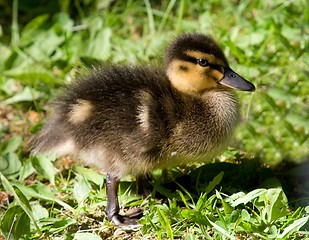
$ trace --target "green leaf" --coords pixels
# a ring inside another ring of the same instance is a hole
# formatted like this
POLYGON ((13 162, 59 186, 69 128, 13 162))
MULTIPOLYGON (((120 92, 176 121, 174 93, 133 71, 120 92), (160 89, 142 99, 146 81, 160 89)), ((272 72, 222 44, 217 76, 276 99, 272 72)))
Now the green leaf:
POLYGON ((73 225, 76 224, 76 220, 73 219, 69 217, 66 217, 65 219, 53 218, 46 218, 42 219, 39 221, 40 225, 44 226, 44 229, 47 229, 49 233, 58 233, 68 229, 68 227, 73 225))
POLYGON ((76 172, 80 174, 86 179, 101 187, 103 186, 105 178, 107 178, 104 175, 100 174, 95 171, 91 169, 78 166, 75 166, 74 169, 76 172))
POLYGON ((182 216, 187 219, 191 222, 193 222, 202 225, 206 226, 210 224, 209 223, 203 214, 199 211, 198 211, 191 209, 183 209, 181 213, 182 216))
POLYGON ((17 81, 11 78, 7 78, 5 79, 6 81, 1 85, 0 83, 0 89, 3 91, 9 96, 13 95, 16 91, 16 89, 18 85, 17 81))
POLYGON ((23 91, 4 101, 5 104, 11 104, 24 101, 33 101, 37 99, 41 96, 41 93, 27 86, 23 89, 23 91))
POLYGON ((220 193, 216 190, 216 195, 221 201, 224 208, 224 211, 226 215, 231 214, 234 210, 234 208, 223 199, 220 193))
POLYGON ((2 173, 0 171, 0 178, 4 187, 6 190, 7 191, 14 195, 14 197, 17 202, 23 210, 26 213, 33 223, 36 229, 40 234, 41 232, 41 231, 35 221, 31 210, 28 201, 24 195, 17 186, 15 186, 13 187, 10 182, 6 179, 2 173))
POLYGON ((35 185, 30 186, 26 186, 21 183, 17 181, 14 181, 14 185, 15 185, 22 191, 25 196, 30 197, 36 198, 50 201, 55 202, 73 213, 76 211, 71 207, 71 206, 57 198, 54 194, 49 187, 41 183, 40 182, 35 185))
POLYGON ((110 55, 111 46, 110 41, 112 34, 112 33, 111 29, 107 28, 102 30, 100 30, 97 34, 94 40, 91 44, 91 48, 89 51, 88 56, 102 60, 107 60, 110 55))
POLYGON ((26 212, 25 212, 21 206, 17 205, 11 207, 7 210, 2 218, 1 223, 1 230, 4 235, 7 239, 18 239, 22 236, 30 231, 30 219, 26 212))
POLYGON ((48 13, 43 15, 41 15, 31 20, 23 29, 21 33, 21 42, 19 42, 23 45, 26 45, 32 43, 34 40, 33 36, 37 35, 39 31, 38 29, 45 23, 46 23, 49 17, 48 13))
POLYGON ((4 154, 0 155, 0 172, 2 172, 5 176, 9 176, 11 177, 16 176, 19 172, 21 168, 22 165, 17 154, 10 152, 12 153, 4 154))
POLYGON ((19 199, 19 201, 20 201, 25 205, 27 209, 31 210, 30 207, 29 201, 28 200, 25 196, 20 190, 18 187, 14 186, 13 187, 13 188, 15 192, 19 199))
POLYGON ((292 224, 285 228, 283 232, 279 235, 278 234, 278 239, 285 239, 290 235, 293 233, 297 232, 303 226, 308 222, 309 218, 308 216, 301 218, 294 221, 292 224))
POLYGON ((57 172, 57 171, 53 164, 53 161, 55 161, 55 157, 54 156, 44 155, 39 155, 33 158, 32 159, 32 164, 34 168, 38 171, 38 173, 44 177, 49 180, 52 185, 55 185, 55 176, 57 172))
POLYGON ((80 176, 78 182, 75 183, 73 193, 74 198, 76 199, 79 205, 80 206, 81 206, 84 200, 89 196, 91 189, 91 187, 89 183, 85 178, 81 177, 80 176))
POLYGON ((206 217, 209 222, 220 235, 221 236, 226 237, 233 240, 236 240, 237 238, 231 235, 230 234, 229 232, 217 224, 213 222, 206 216, 206 217))
POLYGON ((232 205, 230 206, 235 207, 241 204, 246 204, 254 199, 255 199, 260 196, 266 193, 268 191, 265 189, 256 189, 252 191, 243 196, 241 196, 230 204, 232 205))
POLYGON ((251 217, 250 216, 250 215, 246 209, 242 209, 241 212, 241 216, 243 221, 249 222, 251 217))
POLYGON ((215 178, 214 176, 214 179, 210 182, 206 188, 205 192, 208 193, 210 193, 221 181, 223 177, 224 173, 222 170, 215 178))
POLYGON ((201 211, 202 209, 208 201, 207 197, 207 193, 205 193, 201 195, 198 200, 195 207, 196 211, 201 211))
POLYGON ((22 181, 27 178, 32 174, 36 172, 36 171, 33 166, 30 160, 31 159, 27 159, 29 160, 23 161, 23 164, 21 168, 20 169, 19 176, 19 180, 22 181))
POLYGON ((6 146, 2 153, 3 154, 5 154, 15 152, 18 150, 21 145, 23 140, 21 136, 14 136, 10 138, 6 144, 6 146))
MULTIPOLYGON (((43 83, 47 85, 46 87, 55 87, 55 86, 63 84, 63 80, 58 78, 51 72, 44 68, 40 66, 35 68, 34 69, 33 64, 24 64, 17 67, 9 69, 3 73, 6 76, 20 80, 21 79, 23 83, 30 85, 37 85, 39 82, 40 86, 43 83)), ((38 92, 37 95, 39 94, 38 92)))
POLYGON ((188 204, 187 200, 182 192, 177 189, 176 191, 179 195, 181 198, 183 203, 185 204, 186 208, 189 208, 189 204, 188 204))
POLYGON ((159 208, 157 208, 158 212, 159 220, 163 228, 166 230, 168 238, 170 239, 174 239, 174 236, 173 231, 171 227, 170 221, 169 220, 166 216, 164 212, 159 208))
POLYGON ((272 188, 267 190, 267 192, 263 195, 261 195, 259 201, 263 201, 265 205, 265 206, 262 211, 262 218, 266 223, 270 223, 284 216, 289 212, 288 210, 287 199, 282 189, 280 188, 272 188))
POLYGON ((34 218, 37 221, 43 219, 45 219, 49 217, 49 213, 48 210, 38 203, 35 204, 31 206, 34 218))

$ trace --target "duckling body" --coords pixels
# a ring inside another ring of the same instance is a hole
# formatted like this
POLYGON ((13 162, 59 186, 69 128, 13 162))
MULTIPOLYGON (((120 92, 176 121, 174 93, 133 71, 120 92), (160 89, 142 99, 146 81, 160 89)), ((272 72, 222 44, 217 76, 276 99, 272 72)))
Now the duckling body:
POLYGON ((157 168, 168 168, 198 161, 204 161, 216 155, 226 143, 239 119, 239 109, 237 100, 231 88, 249 91, 254 90, 254 86, 242 78, 230 69, 222 51, 210 37, 200 34, 184 34, 177 39, 169 46, 164 69, 147 66, 136 67, 117 65, 102 68, 86 78, 67 86, 65 93, 54 103, 54 113, 32 142, 34 153, 43 152, 49 152, 61 155, 72 154, 84 163, 96 166, 100 171, 108 174, 107 187, 108 205, 106 211, 109 219, 116 224, 130 223, 129 218, 118 215, 119 207, 117 199, 117 190, 119 179, 123 176, 130 174, 135 175, 143 175, 157 168))

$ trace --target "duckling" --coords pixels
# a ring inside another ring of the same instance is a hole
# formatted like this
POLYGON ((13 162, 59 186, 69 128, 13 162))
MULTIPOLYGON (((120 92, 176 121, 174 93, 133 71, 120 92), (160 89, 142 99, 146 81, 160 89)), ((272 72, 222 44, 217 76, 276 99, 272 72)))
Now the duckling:
POLYGON ((119 206, 117 192, 119 182, 122 176, 129 175, 141 176, 159 168, 164 169, 207 160, 219 153, 226 144, 239 120, 239 104, 232 89, 244 91, 255 91, 255 86, 233 71, 230 67, 224 54, 212 37, 198 33, 187 33, 179 36, 167 48, 164 67, 113 65, 105 67, 96 71, 85 79, 81 79, 67 86, 63 95, 54 102, 53 113, 42 129, 32 140, 32 148, 33 154, 43 152, 56 154, 60 156, 70 154, 74 156, 86 165, 93 165, 101 172, 107 174, 106 188, 107 196, 107 206, 105 210, 108 219, 117 225, 126 225, 135 224, 142 213, 139 209, 123 216, 119 214, 119 206))

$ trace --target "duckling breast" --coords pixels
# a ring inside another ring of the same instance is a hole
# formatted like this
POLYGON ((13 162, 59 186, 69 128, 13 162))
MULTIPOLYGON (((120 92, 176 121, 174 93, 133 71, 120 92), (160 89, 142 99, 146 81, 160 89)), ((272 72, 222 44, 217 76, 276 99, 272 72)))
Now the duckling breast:
POLYGON ((187 164, 191 162, 206 161, 218 154, 227 144, 232 134, 233 130, 239 121, 239 104, 233 92, 225 90, 209 90, 200 97, 188 97, 184 102, 184 108, 181 119, 175 126, 170 137, 166 152, 167 152, 167 156, 173 159, 178 159, 175 164, 175 161, 167 160, 165 163, 167 168, 177 165, 187 164))

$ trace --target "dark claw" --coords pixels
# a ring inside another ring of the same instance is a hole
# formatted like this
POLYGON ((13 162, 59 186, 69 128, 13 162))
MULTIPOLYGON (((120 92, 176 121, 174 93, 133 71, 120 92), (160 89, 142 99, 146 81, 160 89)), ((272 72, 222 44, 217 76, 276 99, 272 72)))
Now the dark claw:
POLYGON ((121 226, 139 225, 138 220, 142 217, 143 213, 143 212, 141 208, 135 208, 137 209, 132 209, 127 212, 124 216, 117 214, 116 214, 109 219, 111 221, 116 225, 121 226))
POLYGON ((143 215, 143 210, 140 208, 133 208, 135 209, 131 209, 126 212, 125 216, 131 218, 140 219, 143 215))

